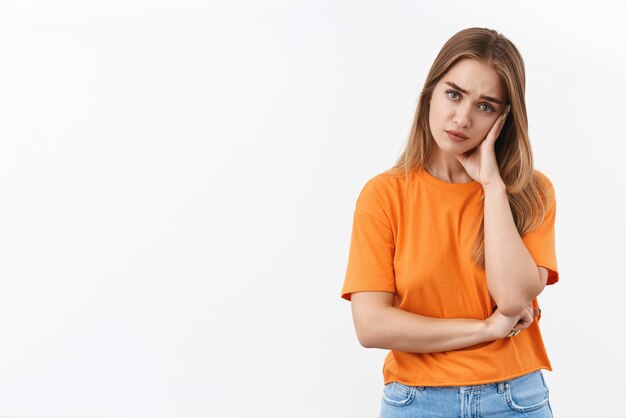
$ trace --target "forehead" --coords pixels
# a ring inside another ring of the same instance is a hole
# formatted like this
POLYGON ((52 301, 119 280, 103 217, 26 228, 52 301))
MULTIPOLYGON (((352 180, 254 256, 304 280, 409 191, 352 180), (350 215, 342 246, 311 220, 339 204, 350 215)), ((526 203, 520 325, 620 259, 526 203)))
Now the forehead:
POLYGON ((449 80, 469 92, 470 95, 478 97, 484 95, 499 98, 505 97, 505 89, 503 84, 493 66, 489 65, 477 60, 471 59, 463 59, 450 68, 444 76, 440 79, 438 84, 444 84, 449 80))

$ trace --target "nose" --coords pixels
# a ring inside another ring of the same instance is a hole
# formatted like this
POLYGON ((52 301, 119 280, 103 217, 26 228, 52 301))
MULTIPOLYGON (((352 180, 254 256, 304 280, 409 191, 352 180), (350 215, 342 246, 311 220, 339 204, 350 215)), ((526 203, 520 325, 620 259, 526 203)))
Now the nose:
POLYGON ((462 104, 457 107, 455 115, 453 120, 455 124, 462 128, 467 128, 471 127, 471 104, 467 103, 468 104, 462 104))

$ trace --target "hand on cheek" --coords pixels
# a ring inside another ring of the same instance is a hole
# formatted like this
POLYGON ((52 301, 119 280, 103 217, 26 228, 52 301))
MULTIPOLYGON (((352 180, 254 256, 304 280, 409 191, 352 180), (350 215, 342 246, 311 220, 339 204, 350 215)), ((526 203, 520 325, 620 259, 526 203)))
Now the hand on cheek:
POLYGON ((510 109, 508 104, 502 115, 498 117, 491 127, 484 140, 482 140, 478 146, 471 150, 462 154, 456 156, 457 160, 463 165, 467 173, 476 181, 480 182, 483 186, 501 179, 495 155, 494 145, 496 140, 501 132, 510 109))

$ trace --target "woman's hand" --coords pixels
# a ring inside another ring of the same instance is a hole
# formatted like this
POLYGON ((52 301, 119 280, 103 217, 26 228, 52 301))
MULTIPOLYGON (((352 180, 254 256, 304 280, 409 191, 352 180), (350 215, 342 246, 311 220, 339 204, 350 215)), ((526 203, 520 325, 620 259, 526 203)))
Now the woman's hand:
POLYGON ((485 139, 478 146, 463 154, 455 155, 458 161, 462 164, 466 171, 474 180, 479 182, 484 186, 494 182, 501 181, 501 178, 495 154, 494 145, 504 125, 510 109, 508 104, 504 111, 496 120, 492 126, 485 139))
POLYGON ((534 318, 538 316, 539 312, 537 309, 533 308, 532 303, 520 314, 520 318, 517 323, 512 329, 524 330, 530 326, 534 320, 534 318))
POLYGON ((485 320, 488 326, 488 332, 492 339, 498 339, 507 337, 511 330, 516 329, 521 331, 529 327, 532 323, 534 319, 539 313, 538 309, 534 309, 531 302, 528 307, 524 309, 521 313, 515 316, 507 316, 503 315, 496 309, 492 315, 485 320))
POLYGON ((485 320, 487 324, 488 334, 492 340, 503 338, 507 336, 510 332, 515 327, 522 316, 522 313, 515 316, 506 316, 502 314, 496 309, 490 317, 485 320))

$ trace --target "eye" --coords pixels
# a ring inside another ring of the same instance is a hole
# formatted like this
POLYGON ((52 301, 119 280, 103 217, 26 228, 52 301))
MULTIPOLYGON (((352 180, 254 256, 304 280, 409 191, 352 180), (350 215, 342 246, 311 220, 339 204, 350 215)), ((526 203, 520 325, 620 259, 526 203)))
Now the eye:
MULTIPOLYGON (((446 89, 445 92, 448 98, 453 101, 457 101, 460 97, 460 93, 457 91, 453 89, 446 89)), ((495 112, 494 108, 487 104, 484 103, 479 105, 484 112, 488 113, 495 112)))
POLYGON ((495 110, 494 108, 486 104, 482 104, 479 106, 486 106, 484 107, 488 110, 484 110, 488 113, 496 111, 495 110))
POLYGON ((460 96, 460 93, 455 90, 451 89, 449 89, 445 91, 445 92, 449 99, 456 101, 456 98, 451 97, 450 94, 458 96, 456 97, 460 96))

